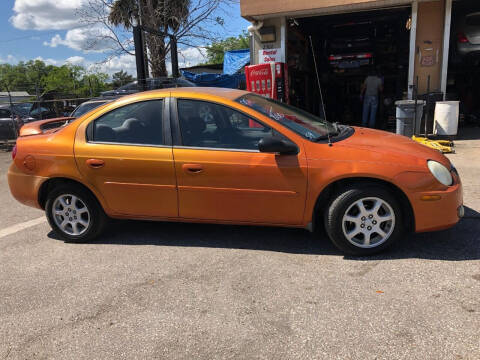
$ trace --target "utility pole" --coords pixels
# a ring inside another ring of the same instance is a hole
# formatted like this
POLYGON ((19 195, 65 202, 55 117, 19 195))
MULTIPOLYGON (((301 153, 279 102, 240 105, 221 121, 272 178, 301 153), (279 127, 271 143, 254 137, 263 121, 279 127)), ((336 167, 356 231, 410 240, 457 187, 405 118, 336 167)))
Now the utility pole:
POLYGON ((137 73, 137 83, 140 91, 146 91, 146 79, 145 64, 144 51, 142 37, 142 28, 138 23, 133 26, 133 36, 135 49, 135 53, 137 73))
MULTIPOLYGON (((144 55, 145 78, 149 78, 149 70, 148 57, 146 41, 146 37, 143 31, 141 33, 142 38, 143 50, 144 55)), ((138 12, 138 24, 141 28, 143 25, 143 15, 141 3, 141 0, 137 0, 138 12)))
POLYGON ((178 78, 180 76, 179 73, 178 61, 177 40, 175 36, 176 35, 170 35, 170 49, 171 55, 172 71, 172 75, 174 78, 178 78))

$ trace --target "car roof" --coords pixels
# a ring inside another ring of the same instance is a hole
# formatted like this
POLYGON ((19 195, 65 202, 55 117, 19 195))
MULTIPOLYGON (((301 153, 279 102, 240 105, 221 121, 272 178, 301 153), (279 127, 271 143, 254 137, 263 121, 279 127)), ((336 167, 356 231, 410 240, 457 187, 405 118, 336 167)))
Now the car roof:
POLYGON ((137 93, 129 96, 137 96, 141 94, 163 94, 167 95, 170 94, 175 97, 182 96, 188 96, 189 94, 193 94, 197 95, 202 94, 220 97, 225 98, 230 100, 234 100, 243 95, 247 94, 249 92, 241 90, 227 88, 205 87, 181 87, 177 88, 170 88, 153 90, 142 92, 137 93))
POLYGON ((100 102, 108 102, 116 100, 117 98, 112 99, 108 98, 104 98, 106 99, 96 99, 88 100, 84 102, 81 104, 80 105, 93 103, 100 102))

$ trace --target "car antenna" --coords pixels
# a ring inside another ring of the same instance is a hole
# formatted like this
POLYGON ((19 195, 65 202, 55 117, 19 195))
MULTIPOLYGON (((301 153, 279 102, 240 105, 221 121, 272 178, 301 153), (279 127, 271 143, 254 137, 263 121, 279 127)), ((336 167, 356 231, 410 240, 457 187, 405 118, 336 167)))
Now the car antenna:
MULTIPOLYGON (((327 122, 327 118, 325 108, 325 104, 323 98, 322 90, 319 76, 318 71, 316 59, 311 35, 309 35, 309 37, 312 53, 316 75, 321 101, 323 112, 324 118, 327 122)), ((332 144, 330 136, 330 132, 328 130, 328 126, 327 128, 327 134, 328 144, 331 148, 332 144)))

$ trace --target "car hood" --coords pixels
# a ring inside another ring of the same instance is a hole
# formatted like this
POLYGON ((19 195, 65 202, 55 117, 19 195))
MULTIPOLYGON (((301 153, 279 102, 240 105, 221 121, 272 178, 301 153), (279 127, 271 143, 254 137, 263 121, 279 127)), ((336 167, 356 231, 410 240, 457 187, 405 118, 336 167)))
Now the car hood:
POLYGON ((334 143, 333 146, 341 149, 344 156, 351 157, 358 160, 393 163, 424 167, 427 160, 435 160, 447 167, 451 166, 450 161, 442 154, 438 151, 416 142, 405 136, 398 135, 384 131, 358 127, 354 127, 355 131, 353 135, 344 140, 334 143))

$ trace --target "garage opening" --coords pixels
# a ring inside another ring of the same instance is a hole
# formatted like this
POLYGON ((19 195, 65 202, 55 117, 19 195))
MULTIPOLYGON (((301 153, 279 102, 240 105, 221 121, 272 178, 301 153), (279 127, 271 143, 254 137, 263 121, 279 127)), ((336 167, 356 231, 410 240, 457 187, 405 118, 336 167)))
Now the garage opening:
POLYGON ((315 55, 324 99, 327 120, 352 125, 360 125, 362 121, 363 100, 361 96, 362 85, 368 75, 376 73, 383 81, 383 91, 379 94, 375 128, 391 130, 395 128, 395 100, 404 99, 408 96, 408 78, 411 6, 398 8, 334 15, 288 19, 287 26, 287 60, 289 73, 290 99, 292 104, 318 115, 323 115, 323 109, 321 105, 315 71, 313 55, 315 55), (310 36, 312 40, 314 53, 311 48, 310 36))
POLYGON ((450 48, 448 72, 447 91, 446 96, 448 100, 460 100, 460 126, 480 126, 480 120, 480 85, 480 2, 476 0, 453 1, 452 8, 452 12, 450 42, 450 48))

